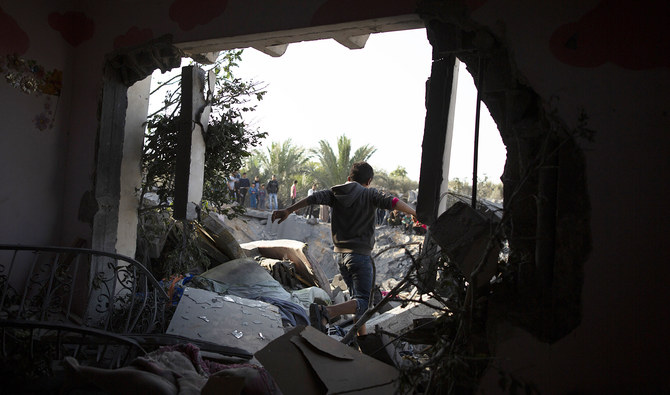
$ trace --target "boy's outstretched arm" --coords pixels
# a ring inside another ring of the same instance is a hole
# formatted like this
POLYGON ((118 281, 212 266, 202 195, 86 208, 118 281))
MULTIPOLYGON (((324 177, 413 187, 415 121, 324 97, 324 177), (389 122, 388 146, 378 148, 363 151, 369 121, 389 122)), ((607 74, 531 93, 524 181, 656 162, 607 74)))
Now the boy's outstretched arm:
POLYGON ((408 214, 412 215, 416 217, 416 213, 415 209, 403 201, 399 199, 398 199, 394 207, 393 208, 405 213, 408 214))
POLYGON ((300 200, 294 204, 284 209, 275 211, 272 214, 271 220, 273 223, 276 219, 280 219, 278 223, 282 223, 290 214, 302 208, 306 207, 310 204, 307 202, 309 198, 308 197, 300 200))

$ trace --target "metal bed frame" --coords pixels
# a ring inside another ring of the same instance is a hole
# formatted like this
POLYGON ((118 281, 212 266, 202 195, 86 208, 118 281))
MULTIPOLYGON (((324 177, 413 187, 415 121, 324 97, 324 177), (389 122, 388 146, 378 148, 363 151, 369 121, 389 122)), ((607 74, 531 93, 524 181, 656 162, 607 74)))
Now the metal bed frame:
POLYGON ((87 365, 109 368, 117 368, 159 346, 190 342, 207 351, 247 360, 251 358, 251 354, 243 350, 165 334, 174 309, 168 295, 149 270, 139 262, 123 255, 81 248, 51 247, 0 244, 0 344, 2 375, 10 374, 13 368, 27 370, 23 366, 27 360, 33 371, 23 372, 27 375, 48 376, 55 361, 60 361, 66 356, 72 356, 87 365))

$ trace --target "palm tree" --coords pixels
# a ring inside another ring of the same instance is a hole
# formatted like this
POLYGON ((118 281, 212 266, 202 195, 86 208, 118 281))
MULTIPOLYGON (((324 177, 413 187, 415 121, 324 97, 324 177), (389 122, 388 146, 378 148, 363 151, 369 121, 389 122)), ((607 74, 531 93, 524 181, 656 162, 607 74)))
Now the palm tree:
MULTIPOLYGON (((289 187, 294 179, 302 178, 301 175, 308 171, 308 165, 309 157, 303 147, 293 145, 292 140, 288 139, 282 143, 272 142, 266 153, 260 153, 259 157, 260 167, 263 169, 263 173, 270 177, 275 174, 279 183, 281 196, 289 196, 289 187)), ((261 180, 266 183, 269 180, 261 180)))
POLYGON ((267 176, 267 174, 264 170, 261 165, 261 161, 262 155, 259 150, 253 150, 250 156, 246 159, 245 164, 245 168, 248 174, 250 179, 253 179, 253 177, 258 176, 263 181, 267 176))
POLYGON ((377 149, 372 146, 366 145, 359 147, 351 157, 351 140, 343 134, 337 138, 337 156, 327 140, 319 140, 319 148, 311 150, 319 161, 321 166, 316 172, 315 177, 320 185, 324 187, 340 184, 345 182, 349 174, 350 169, 353 163, 360 161, 367 161, 377 149))

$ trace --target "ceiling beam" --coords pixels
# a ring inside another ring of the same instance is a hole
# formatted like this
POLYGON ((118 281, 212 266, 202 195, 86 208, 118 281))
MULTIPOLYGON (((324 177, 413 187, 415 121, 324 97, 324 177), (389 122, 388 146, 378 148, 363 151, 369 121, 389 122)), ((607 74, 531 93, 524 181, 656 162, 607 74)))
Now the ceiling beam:
POLYGON ((278 44, 280 45, 260 46, 253 46, 253 48, 257 50, 273 57, 278 57, 282 56, 285 52, 288 46, 288 44, 278 44))
POLYGON ((367 41, 370 36, 370 33, 367 34, 351 36, 336 36, 332 38, 342 45, 350 49, 363 49, 367 41))

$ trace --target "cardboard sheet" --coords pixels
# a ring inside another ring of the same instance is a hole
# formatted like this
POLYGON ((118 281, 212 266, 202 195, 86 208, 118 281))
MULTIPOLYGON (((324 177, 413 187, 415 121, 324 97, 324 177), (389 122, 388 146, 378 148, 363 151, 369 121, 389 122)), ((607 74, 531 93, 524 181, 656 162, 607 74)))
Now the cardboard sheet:
POLYGON ((284 394, 335 394, 352 392, 368 394, 391 394, 395 392, 395 385, 400 373, 393 367, 361 353, 331 338, 311 327, 298 327, 276 339, 254 355, 271 374, 284 394))

